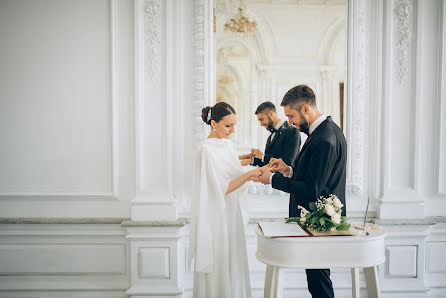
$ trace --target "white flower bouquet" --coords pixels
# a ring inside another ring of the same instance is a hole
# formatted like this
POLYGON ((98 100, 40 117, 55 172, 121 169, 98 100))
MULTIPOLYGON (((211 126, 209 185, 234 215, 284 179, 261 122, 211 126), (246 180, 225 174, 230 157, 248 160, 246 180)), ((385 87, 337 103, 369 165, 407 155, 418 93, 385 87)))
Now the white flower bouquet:
POLYGON ((336 195, 331 194, 328 198, 320 197, 316 202, 312 202, 308 205, 312 212, 310 212, 301 206, 297 206, 301 210, 300 217, 294 217, 286 218, 286 223, 293 222, 298 222, 305 228, 309 228, 318 231, 348 230, 351 225, 347 223, 345 216, 341 216, 343 206, 344 206, 336 195))

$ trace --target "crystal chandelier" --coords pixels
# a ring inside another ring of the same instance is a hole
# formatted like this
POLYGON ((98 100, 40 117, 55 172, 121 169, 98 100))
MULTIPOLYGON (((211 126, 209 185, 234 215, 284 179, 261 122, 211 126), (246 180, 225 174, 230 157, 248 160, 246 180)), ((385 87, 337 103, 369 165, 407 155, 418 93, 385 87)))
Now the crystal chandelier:
POLYGON ((252 21, 245 17, 243 13, 243 9, 239 7, 239 13, 225 23, 224 28, 225 32, 231 32, 242 35, 250 34, 254 33, 257 28, 257 24, 256 21, 252 21))

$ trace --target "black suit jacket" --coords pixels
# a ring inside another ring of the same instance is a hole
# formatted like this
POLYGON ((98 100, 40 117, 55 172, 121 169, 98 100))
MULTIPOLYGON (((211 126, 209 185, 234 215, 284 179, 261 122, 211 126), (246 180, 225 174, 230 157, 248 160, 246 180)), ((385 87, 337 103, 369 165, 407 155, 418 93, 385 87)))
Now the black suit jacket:
POLYGON ((329 117, 318 126, 308 138, 304 145, 293 166, 293 177, 289 178, 285 177, 279 173, 274 174, 271 187, 290 193, 289 212, 290 217, 300 216, 300 212, 297 208, 298 204, 310 211, 309 202, 314 202, 321 196, 327 197, 331 194, 335 194, 341 201, 344 205, 342 215, 346 214, 345 194, 347 147, 345 138, 340 128, 329 117))
POLYGON ((274 138, 271 140, 271 134, 268 139, 265 149, 264 157, 263 161, 257 158, 254 158, 253 165, 258 166, 263 166, 269 163, 269 161, 272 157, 276 158, 280 158, 288 165, 293 163, 299 151, 301 143, 301 139, 299 131, 293 126, 290 126, 286 120, 275 134, 274 138))

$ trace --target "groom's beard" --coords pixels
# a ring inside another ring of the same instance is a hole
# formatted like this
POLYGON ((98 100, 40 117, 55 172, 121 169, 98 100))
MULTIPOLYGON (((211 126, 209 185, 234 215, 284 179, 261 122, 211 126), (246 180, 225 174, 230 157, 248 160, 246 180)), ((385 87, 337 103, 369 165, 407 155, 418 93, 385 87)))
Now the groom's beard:
POLYGON ((310 127, 309 123, 303 116, 303 114, 299 114, 301 121, 298 126, 299 126, 299 131, 305 133, 308 137, 309 135, 309 127, 310 127))
POLYGON ((299 124, 299 130, 304 133, 308 136, 309 136, 309 124, 308 122, 304 122, 304 123, 299 124))
POLYGON ((270 131, 273 129, 274 129, 274 127, 272 119, 269 117, 268 118, 268 123, 267 130, 270 131))

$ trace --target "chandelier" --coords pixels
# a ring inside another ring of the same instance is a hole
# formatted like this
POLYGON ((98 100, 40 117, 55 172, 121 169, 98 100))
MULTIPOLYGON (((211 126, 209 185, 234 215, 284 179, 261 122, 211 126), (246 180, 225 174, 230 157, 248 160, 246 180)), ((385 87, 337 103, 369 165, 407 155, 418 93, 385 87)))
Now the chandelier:
POLYGON ((252 21, 245 17, 243 13, 243 9, 239 7, 239 13, 225 23, 224 28, 225 31, 243 35, 250 34, 254 33, 257 28, 257 24, 256 21, 252 21))
POLYGON ((213 10, 213 32, 216 33, 216 20, 215 7, 213 10))
POLYGON ((226 74, 225 74, 221 76, 220 77, 218 81, 218 83, 223 84, 230 84, 234 82, 234 79, 230 76, 226 74))

